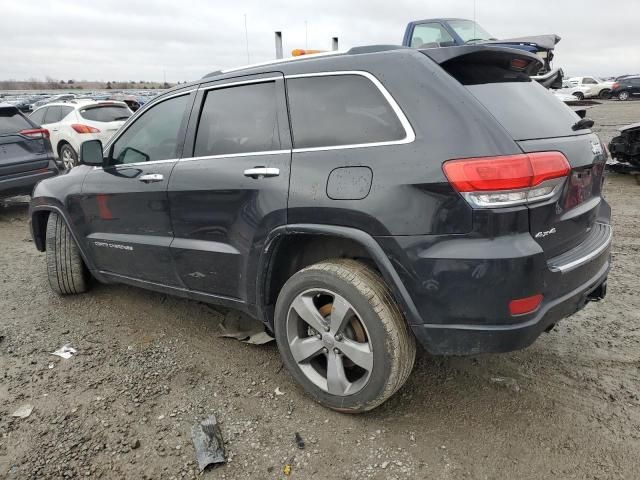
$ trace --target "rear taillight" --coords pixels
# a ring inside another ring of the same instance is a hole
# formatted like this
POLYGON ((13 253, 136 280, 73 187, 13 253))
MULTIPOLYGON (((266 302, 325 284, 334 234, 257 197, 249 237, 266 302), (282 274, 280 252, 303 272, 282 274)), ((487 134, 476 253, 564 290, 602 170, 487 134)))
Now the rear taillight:
POLYGON ((570 164, 561 152, 537 152, 535 153, 490 157, 471 158, 447 161, 443 165, 444 173, 451 184, 472 206, 480 208, 509 206, 529 203, 547 199, 555 195, 570 171, 570 164))
POLYGON ((616 82, 614 82, 612 86, 612 89, 618 89, 620 87, 620 83, 616 82))
POLYGON ((100 133, 100 130, 94 127, 82 124, 73 124, 72 123, 71 128, 78 133, 82 134, 91 133, 100 133))
POLYGON ((39 128, 41 129, 28 129, 18 132, 19 134, 32 138, 49 138, 49 131, 46 129, 39 128))

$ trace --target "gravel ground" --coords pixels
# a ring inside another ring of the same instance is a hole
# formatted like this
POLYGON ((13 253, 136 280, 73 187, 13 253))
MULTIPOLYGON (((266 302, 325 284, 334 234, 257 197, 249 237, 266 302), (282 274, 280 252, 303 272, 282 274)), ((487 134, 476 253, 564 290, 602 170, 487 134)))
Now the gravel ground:
MULTIPOLYGON (((605 193, 613 208, 615 235, 608 298, 603 302, 592 304, 523 351, 508 354, 438 359, 422 353, 406 386, 382 407, 365 415, 349 416, 328 411, 307 398, 284 371, 274 344, 254 346, 218 337, 218 322, 232 312, 125 286, 95 285, 90 294, 61 298, 51 292, 46 280, 44 255, 36 251, 28 235, 26 207, 17 203, 0 209, 0 280, 0 478, 21 479, 66 478, 284 478, 283 467, 291 464, 290 478, 383 479, 418 478, 631 479, 640 477, 640 318, 637 283, 640 272, 640 187, 632 177, 609 175, 605 193), (192 424, 214 412, 220 421, 230 463, 198 474, 190 435, 192 424), (79 352, 67 361, 50 353, 68 342, 79 352), (28 418, 15 418, 10 415, 25 403, 35 407, 28 418), (303 451, 295 446, 294 434, 298 431, 307 444, 303 451)), ((640 120, 640 102, 607 102, 589 111, 607 142, 618 125, 640 120)))

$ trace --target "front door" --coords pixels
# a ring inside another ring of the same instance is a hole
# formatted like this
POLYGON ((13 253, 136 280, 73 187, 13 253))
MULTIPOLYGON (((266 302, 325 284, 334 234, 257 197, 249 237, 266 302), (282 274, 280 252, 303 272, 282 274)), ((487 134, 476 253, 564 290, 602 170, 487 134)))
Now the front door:
POLYGON ((167 197, 167 188, 172 171, 182 150, 187 121, 194 95, 188 92, 162 101, 146 109, 112 142, 105 147, 108 152, 105 167, 95 168, 87 174, 83 186, 82 215, 75 218, 82 218, 84 223, 78 230, 84 232, 84 239, 98 270, 121 276, 173 286, 179 286, 169 249, 173 237, 167 197))
POLYGON ((282 74, 269 74, 203 84, 199 90, 188 130, 183 159, 176 165, 169 182, 169 200, 175 237, 171 246, 179 277, 189 289, 243 302, 251 302, 255 284, 249 259, 254 259, 259 255, 266 236, 275 227, 285 224, 291 155, 291 142, 286 109, 282 74))

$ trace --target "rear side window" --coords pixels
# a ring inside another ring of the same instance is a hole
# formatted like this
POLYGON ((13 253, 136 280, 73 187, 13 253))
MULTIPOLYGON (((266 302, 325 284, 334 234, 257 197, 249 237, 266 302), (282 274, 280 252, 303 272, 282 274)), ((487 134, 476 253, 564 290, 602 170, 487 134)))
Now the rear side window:
POLYGON ((93 121, 104 122, 120 121, 128 119, 132 114, 128 108, 123 106, 100 106, 96 107, 81 109, 80 112, 81 117, 87 120, 93 121))
POLYGON ((32 121, 38 125, 40 125, 44 123, 44 116, 46 112, 47 108, 41 108, 30 115, 29 117, 32 121))
POLYGON ((196 137, 194 153, 195 157, 269 151, 281 149, 280 129, 278 124, 276 86, 275 82, 267 82, 226 88, 214 89, 207 92, 201 114, 196 137))
POLYGON ((47 124, 56 123, 60 121, 68 115, 73 109, 72 107, 62 106, 49 106, 44 118, 43 124, 47 124))
POLYGON ((406 133, 398 117, 380 91, 369 79, 360 75, 333 75, 327 76, 292 78, 287 80, 287 88, 295 148, 307 148, 356 145, 399 140, 406 138, 406 133))
POLYGON ((32 128, 32 127, 25 117, 16 110, 12 108, 4 109, 0 108, 0 135, 13 134, 23 130, 32 128))
POLYGON ((454 40, 451 36, 440 23, 427 23, 416 25, 413 31, 411 42, 411 46, 418 49, 424 45, 429 46, 451 46, 454 44, 454 40))

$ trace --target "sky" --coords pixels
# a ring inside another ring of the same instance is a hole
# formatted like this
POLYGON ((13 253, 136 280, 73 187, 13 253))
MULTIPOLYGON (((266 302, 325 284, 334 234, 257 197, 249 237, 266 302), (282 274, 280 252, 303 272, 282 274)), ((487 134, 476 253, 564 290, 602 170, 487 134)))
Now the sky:
POLYGON ((359 0, 157 0, 153 1, 119 0, 82 1, 74 0, 0 0, 0 80, 52 77, 56 79, 134 81, 190 81, 214 70, 269 60, 275 58, 274 31, 283 31, 285 57, 295 48, 331 49, 331 37, 338 36, 341 49, 370 44, 400 44, 406 24, 412 20, 439 17, 473 18, 496 38, 554 33, 563 37, 556 49, 555 67, 562 67, 569 76, 586 75, 614 76, 629 73, 640 73, 640 35, 637 30, 640 17, 640 0, 618 0, 611 2, 600 0, 359 0), (248 56, 245 34, 245 14, 248 34, 248 56))

